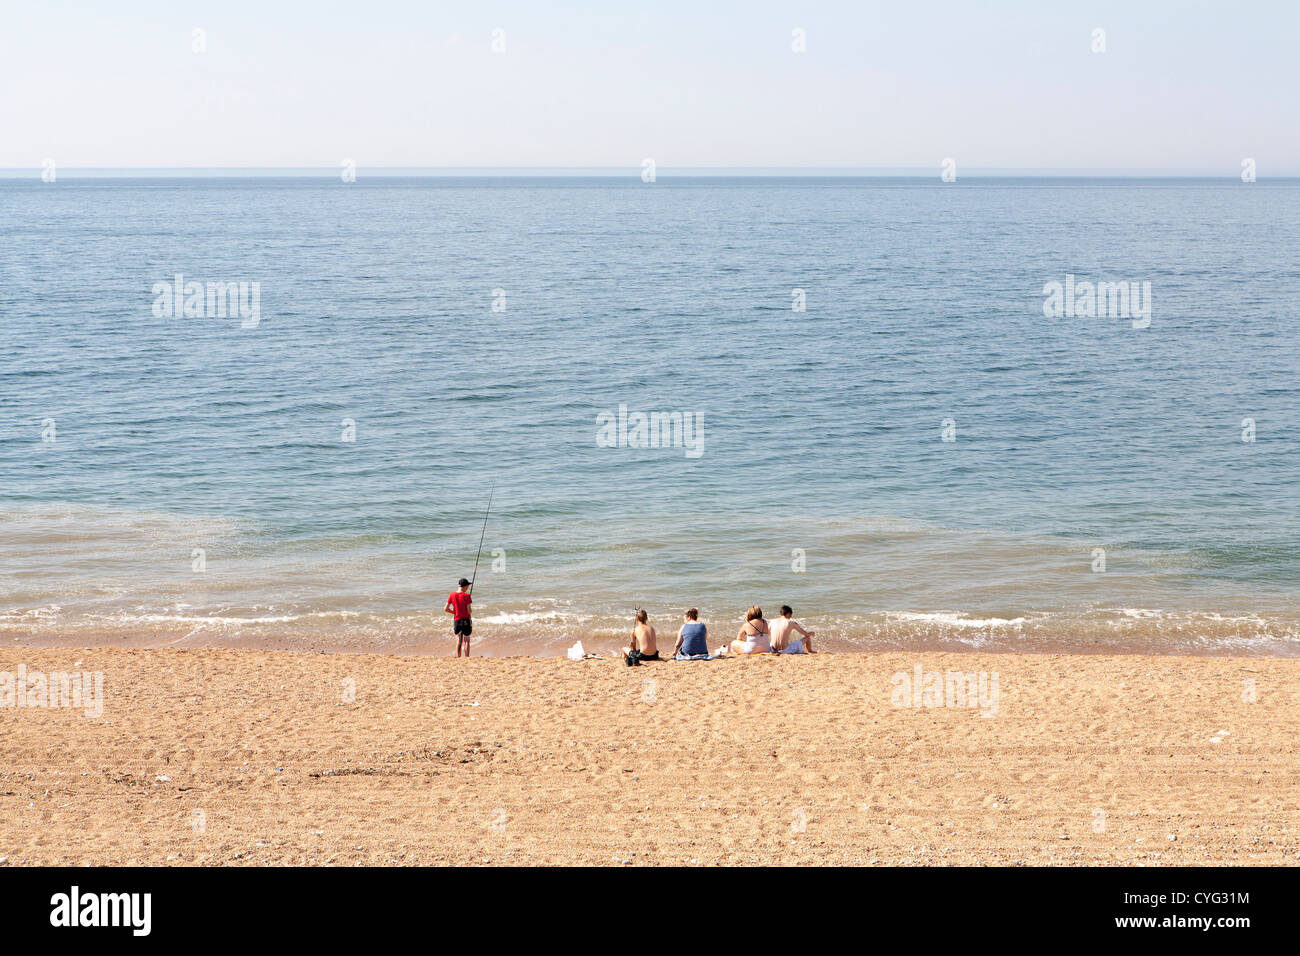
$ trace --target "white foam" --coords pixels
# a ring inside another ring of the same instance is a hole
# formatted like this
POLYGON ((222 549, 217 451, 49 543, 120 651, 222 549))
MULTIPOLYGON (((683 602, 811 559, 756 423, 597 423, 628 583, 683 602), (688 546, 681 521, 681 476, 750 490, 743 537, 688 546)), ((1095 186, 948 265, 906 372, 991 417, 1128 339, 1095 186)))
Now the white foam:
POLYGON ((480 623, 514 625, 532 623, 540 621, 559 621, 579 623, 590 619, 590 615, 583 615, 569 614, 554 610, 542 612, 500 612, 494 615, 482 617, 477 619, 480 623))
POLYGON ((886 612, 886 618, 936 624, 960 628, 987 628, 1007 626, 1020 627, 1026 622, 1024 616, 1012 619, 994 618, 968 618, 952 612, 886 612))

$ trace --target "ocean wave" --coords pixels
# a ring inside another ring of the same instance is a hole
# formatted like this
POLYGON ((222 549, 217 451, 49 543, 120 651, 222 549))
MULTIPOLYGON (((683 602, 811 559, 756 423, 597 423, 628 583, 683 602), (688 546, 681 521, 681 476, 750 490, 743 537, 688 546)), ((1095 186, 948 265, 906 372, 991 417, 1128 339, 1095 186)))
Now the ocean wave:
POLYGON ((1016 627, 1022 626, 1026 620, 1023 616, 1012 619, 998 618, 969 618, 952 612, 886 612, 887 619, 930 623, 957 628, 985 628, 1011 626, 1016 627))
MULTIPOLYGON (((1162 654, 1171 653, 1300 657, 1300 618, 1125 608, 1034 613, 1016 617, 980 616, 951 611, 895 611, 855 614, 800 614, 799 621, 817 633, 817 647, 833 653, 912 650, 1162 654)), ((50 606, 0 614, 0 631, 14 644, 132 645, 137 646, 241 646, 279 649, 398 653, 448 653, 450 622, 440 608, 389 614, 372 614, 346 610, 216 609, 142 608, 105 614, 68 614, 62 607, 50 606)), ((625 643, 630 617, 609 611, 579 613, 560 607, 531 607, 506 608, 475 619, 474 652, 492 655, 557 655, 576 640, 600 654, 625 643)), ((704 617, 711 638, 729 639, 738 625, 731 619, 715 620, 704 617)), ((678 618, 659 616, 660 641, 671 646, 678 618)))

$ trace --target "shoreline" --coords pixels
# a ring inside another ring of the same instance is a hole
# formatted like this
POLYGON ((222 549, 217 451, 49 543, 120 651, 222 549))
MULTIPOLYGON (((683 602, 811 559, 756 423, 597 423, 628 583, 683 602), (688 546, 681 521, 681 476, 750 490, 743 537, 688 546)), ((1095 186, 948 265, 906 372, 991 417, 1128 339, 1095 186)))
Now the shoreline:
MULTIPOLYGON (((887 655, 929 656, 934 655, 1042 658, 1047 657, 1186 659, 1257 661, 1300 661, 1300 649, 1294 654, 1243 654, 1236 648, 1190 648, 1157 650, 1103 646, 1092 648, 1041 646, 1021 649, 976 646, 922 647, 895 646, 891 647, 819 650, 813 655, 744 654, 743 659, 772 657, 783 659, 809 657, 844 658, 877 657, 887 655)), ((345 647, 254 646, 237 643, 182 646, 176 643, 124 645, 69 643, 10 643, 0 647, 0 654, 7 651, 153 652, 192 653, 207 652, 285 656, 318 656, 423 660, 456 659, 454 638, 438 641, 438 647, 408 647, 368 650, 345 647)), ((472 659, 495 661, 567 661, 566 650, 561 648, 549 653, 481 653, 475 646, 472 659)), ((615 653, 612 641, 595 652, 583 641, 589 660, 606 660, 623 665, 622 653, 615 653)), ((648 663, 679 663, 664 655, 661 660, 648 663)), ((734 660, 743 658, 728 652, 721 660, 734 660)), ((660 646, 660 654, 667 655, 671 649, 660 646)))
POLYGON ((196 649, 0 647, 0 671, 99 673, 103 679, 100 717, 66 707, 0 707, 0 733, 8 759, 0 774, 0 853, 12 864, 474 864, 714 865, 723 864, 1292 864, 1300 847, 1300 756, 1292 745, 1300 728, 1300 661, 1260 657, 898 652, 625 665, 613 659, 477 658, 196 649), (972 675, 972 703, 924 696, 930 673, 972 675), (902 706, 903 687, 919 669, 924 678, 902 706))
MULTIPOLYGON (((396 638, 383 645, 372 639, 323 635, 306 644, 300 635, 143 635, 99 630, 90 641, 85 634, 40 635, 18 634, 0 629, 0 650, 126 650, 225 651, 253 653, 432 658, 455 657, 456 637, 441 632, 434 636, 396 638)), ((958 639, 950 635, 858 642, 817 633, 818 655, 854 657, 887 654, 942 654, 971 655, 1196 658, 1260 660, 1300 660, 1300 641, 1264 644, 1207 639, 1202 642, 1177 645, 1112 640, 1089 643, 1049 639, 1019 640, 1009 637, 996 640, 958 639)), ((473 657, 495 660, 522 659, 548 660, 565 659, 568 649, 579 640, 587 652, 598 657, 613 657, 616 650, 627 645, 629 635, 619 632, 565 636, 560 639, 533 643, 531 652, 511 645, 513 640, 476 628, 472 641, 473 657)), ((676 628, 659 636, 660 653, 669 653, 676 639, 676 628)), ((711 649, 731 641, 730 629, 726 638, 711 629, 708 639, 711 649)))
MULTIPOLYGON (((850 654, 904 652, 1195 656, 1300 659, 1300 617, 1124 609, 1095 609, 1090 612, 1063 612, 1005 618, 996 616, 972 617, 952 612, 878 612, 850 617, 833 613, 796 613, 796 620, 816 632, 819 651, 850 654)), ((313 615, 258 619, 190 617, 132 621, 0 615, 0 647, 68 648, 81 647, 224 649, 435 656, 454 653, 456 643, 447 614, 422 611, 391 616, 337 612, 326 622, 313 615)), ((490 614, 476 619, 472 643, 476 654, 492 657, 563 657, 579 640, 587 651, 602 654, 627 645, 630 628, 627 619, 548 611, 500 621, 490 614)), ((705 617, 711 649, 732 640, 743 622, 740 618, 705 617)), ((672 612, 651 613, 662 644, 671 649, 681 618, 672 612)))

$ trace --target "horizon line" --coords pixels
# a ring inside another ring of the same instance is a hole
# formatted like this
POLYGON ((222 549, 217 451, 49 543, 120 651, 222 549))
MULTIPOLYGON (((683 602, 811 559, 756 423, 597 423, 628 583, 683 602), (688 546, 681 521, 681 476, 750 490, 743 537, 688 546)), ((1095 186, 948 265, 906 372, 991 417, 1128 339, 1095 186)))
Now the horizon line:
MULTIPOLYGON (((656 166, 655 178, 694 177, 868 178, 940 179, 941 167, 767 166, 656 166)), ((148 176, 186 178, 285 177, 338 177, 344 166, 77 166, 62 167, 55 165, 55 174, 75 178, 142 178, 148 176)), ((578 177, 641 178, 642 166, 353 166, 357 179, 408 176, 437 177, 578 177)), ((1191 169, 1028 167, 970 167, 964 170, 958 166, 956 182, 966 178, 1173 179, 1207 179, 1240 180, 1240 170, 1191 169)), ((0 179, 41 178, 44 167, 0 167, 0 179)), ((1258 179, 1292 179, 1300 177, 1296 172, 1285 171, 1258 179)))

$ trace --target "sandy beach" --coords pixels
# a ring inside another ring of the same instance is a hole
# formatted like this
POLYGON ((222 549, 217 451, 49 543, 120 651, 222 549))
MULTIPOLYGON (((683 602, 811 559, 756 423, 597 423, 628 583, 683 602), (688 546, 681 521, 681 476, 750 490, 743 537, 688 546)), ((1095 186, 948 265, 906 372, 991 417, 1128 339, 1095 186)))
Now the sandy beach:
POLYGON ((964 654, 873 654, 649 664, 533 658, 471 659, 208 650, 10 648, 0 651, 0 673, 103 673, 102 715, 87 716, 88 707, 0 707, 0 854, 9 864, 454 864, 458 865, 977 864, 1287 864, 1297 860, 1300 801, 1300 661, 1250 658, 964 654), (997 701, 934 696, 929 673, 971 673, 997 701), (919 666, 922 687, 909 696, 919 666))

